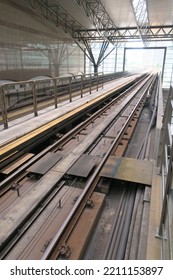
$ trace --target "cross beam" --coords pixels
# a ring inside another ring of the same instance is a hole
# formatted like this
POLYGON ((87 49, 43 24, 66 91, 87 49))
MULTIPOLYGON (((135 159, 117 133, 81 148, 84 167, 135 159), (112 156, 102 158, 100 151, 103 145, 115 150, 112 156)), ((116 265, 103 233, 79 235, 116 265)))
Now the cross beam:
MULTIPOLYGON (((164 26, 161 25, 157 26, 149 26, 145 27, 144 26, 145 30, 145 40, 151 41, 166 40, 173 40, 173 25, 166 25, 164 26)), ((140 34, 137 27, 136 26, 134 27, 120 27, 116 30, 112 28, 110 28, 111 33, 111 37, 110 38, 112 42, 115 40, 121 39, 123 36, 124 42, 128 40, 139 40, 141 35, 140 34)), ((79 30, 78 31, 83 39, 89 40, 93 40, 99 41, 103 39, 99 36, 97 29, 89 29, 87 30, 88 34, 83 29, 79 30)), ((77 33, 74 33, 74 38, 77 39, 77 33)))

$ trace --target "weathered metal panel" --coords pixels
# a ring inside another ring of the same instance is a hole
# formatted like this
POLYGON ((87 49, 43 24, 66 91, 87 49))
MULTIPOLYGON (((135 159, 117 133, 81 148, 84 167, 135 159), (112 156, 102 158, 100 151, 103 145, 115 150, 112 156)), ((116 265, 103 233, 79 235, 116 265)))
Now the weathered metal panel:
POLYGON ((50 152, 47 154, 38 161, 28 168, 27 171, 31 172, 32 173, 43 175, 49 171, 62 157, 62 155, 55 153, 50 152))
POLYGON ((96 157, 87 154, 83 154, 72 166, 67 172, 67 174, 77 176, 83 177, 87 177, 93 168, 95 164, 94 160, 95 158, 96 157))
POLYGON ((122 157, 118 158, 114 156, 110 156, 101 171, 100 176, 105 177, 132 182, 148 185, 151 185, 152 183, 153 163, 149 161, 135 159, 122 157))
POLYGON ((23 156, 13 163, 9 165, 10 166, 3 168, 1 171, 0 169, 0 173, 6 174, 7 175, 9 174, 19 167, 35 155, 31 153, 29 153, 23 156))

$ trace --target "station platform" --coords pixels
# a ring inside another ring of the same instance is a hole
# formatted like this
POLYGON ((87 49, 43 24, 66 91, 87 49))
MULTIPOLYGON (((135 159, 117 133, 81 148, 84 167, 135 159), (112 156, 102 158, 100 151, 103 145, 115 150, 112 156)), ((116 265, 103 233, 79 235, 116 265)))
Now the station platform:
POLYGON ((81 96, 73 97, 72 102, 68 100, 58 104, 58 108, 55 109, 53 105, 44 109, 40 110, 37 117, 34 117, 33 113, 19 118, 15 120, 10 121, 8 129, 4 129, 3 125, 0 126, 0 158, 4 157, 9 151, 14 152, 14 149, 21 145, 25 142, 49 130, 49 129, 58 125, 62 122, 78 113, 83 110, 85 110, 91 106, 95 103, 103 100, 110 95, 126 86, 130 83, 134 81, 137 77, 135 74, 134 76, 119 78, 121 79, 104 84, 104 87, 94 91, 93 90, 91 94, 89 91, 84 94, 82 99, 81 96))

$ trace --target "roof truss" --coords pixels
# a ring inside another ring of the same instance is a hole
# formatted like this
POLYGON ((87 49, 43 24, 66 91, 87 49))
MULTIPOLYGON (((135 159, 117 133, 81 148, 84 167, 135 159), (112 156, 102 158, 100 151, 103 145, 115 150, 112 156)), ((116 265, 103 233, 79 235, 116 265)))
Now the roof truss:
MULTIPOLYGON (((86 29, 79 23, 74 19, 54 0, 29 0, 30 6, 36 13, 43 17, 57 26, 61 30, 82 47, 86 47, 86 40, 92 40, 107 41, 113 43, 114 45, 119 43, 119 42, 136 39, 138 40, 142 37, 137 26, 131 27, 116 27, 112 22, 101 3, 99 0, 75 0, 78 4, 82 6, 86 14, 92 18, 93 23, 97 27, 94 29, 86 29)), ((160 39, 165 40, 173 40, 173 25, 167 25, 165 26, 141 26, 141 31, 145 40, 156 40, 160 39)))
MULTIPOLYGON (((51 22, 73 39, 82 50, 92 63, 96 70, 100 64, 103 60, 110 41, 109 39, 99 32, 99 27, 97 30, 102 39, 102 44, 98 60, 95 61, 90 44, 90 40, 88 38, 94 39, 95 34, 86 29, 82 26, 74 19, 54 0, 29 0, 30 6, 35 12, 47 20, 51 22), (86 40, 81 34, 80 30, 84 31, 86 36, 86 40)), ((107 19, 108 15, 105 16, 105 10, 100 20, 97 19, 96 25, 100 24, 100 27, 107 26, 112 26, 109 18, 107 19), (102 23, 103 20, 103 25, 102 23)), ((95 9, 102 11, 100 8, 100 2, 97 0, 95 0, 93 4, 92 9, 95 9)), ((86 13, 91 13, 91 6, 86 5, 86 13)), ((107 28, 102 33, 106 33, 107 28)), ((92 10, 92 14, 94 15, 93 10, 92 10)), ((112 50, 116 47, 113 46, 112 50)), ((86 1, 82 1, 83 4, 86 1)), ((80 4, 82 3, 77 3, 80 4)))
POLYGON ((147 29, 146 29, 149 24, 148 16, 147 5, 146 0, 130 0, 132 7, 134 15, 136 21, 136 25, 142 41, 144 45, 145 47, 146 45, 146 36, 147 29))
MULTIPOLYGON (((75 0, 75 1, 83 10, 87 16, 91 18, 93 24, 96 28, 98 35, 103 39, 108 41, 108 42, 115 44, 113 45, 118 45, 118 44, 123 38, 123 37, 120 32, 119 32, 117 27, 112 20, 105 9, 100 0, 75 0), (115 30, 118 35, 118 40, 115 40, 112 42, 112 34, 115 30)), ((93 38, 94 38, 95 34, 91 33, 93 38)))
MULTIPOLYGON (((150 26, 144 27, 145 31, 145 35, 143 35, 144 39, 149 41, 168 40, 172 40, 173 38, 173 25, 168 25, 164 26, 150 26)), ((142 37, 141 36, 137 27, 119 27, 121 28, 117 28, 117 30, 113 29, 111 29, 111 41, 117 40, 122 38, 123 36, 124 42, 128 40, 138 40, 142 37)), ((102 40, 102 38, 100 38, 99 34, 96 29, 89 30, 88 29, 86 34, 85 30, 78 30, 78 33, 79 31, 81 37, 87 40, 97 40, 102 40)), ((74 33, 74 38, 77 39, 77 33, 74 33)))
POLYGON ((173 25, 169 26, 148 26, 144 24, 139 27, 138 25, 134 27, 119 27, 115 26, 113 22, 107 13, 105 9, 100 0, 74 0, 79 6, 92 21, 96 29, 86 29, 69 14, 59 4, 56 0, 29 0, 30 7, 34 11, 40 16, 54 24, 59 30, 63 31, 66 35, 67 40, 73 39, 82 50, 92 63, 96 70, 100 64, 109 53, 122 42, 126 42, 128 40, 141 40, 141 34, 142 36, 142 40, 146 42, 148 41, 161 40, 173 40, 173 25), (95 61, 91 47, 91 42, 98 41, 102 42, 99 56, 97 61, 95 61), (106 55, 106 51, 110 42, 113 46, 112 50, 106 55))

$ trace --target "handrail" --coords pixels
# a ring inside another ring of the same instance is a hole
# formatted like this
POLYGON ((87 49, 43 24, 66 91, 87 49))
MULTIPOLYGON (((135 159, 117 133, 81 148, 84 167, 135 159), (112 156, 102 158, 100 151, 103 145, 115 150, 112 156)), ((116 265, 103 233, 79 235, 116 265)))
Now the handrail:
POLYGON ((169 214, 173 212, 173 196, 171 196, 171 192, 173 192, 173 132, 171 131, 173 114, 173 86, 171 85, 167 102, 163 119, 163 123, 161 131, 160 142, 160 148, 161 152, 159 154, 159 159, 158 157, 159 163, 160 171, 162 178, 162 197, 163 203, 160 221, 159 234, 162 238, 162 254, 163 258, 173 259, 173 215, 169 214), (165 232, 167 236, 167 251, 165 248, 165 232), (167 252, 167 256, 165 256, 165 252, 167 252))
POLYGON ((61 81, 67 81, 68 87, 69 97, 69 101, 72 102, 72 86, 73 82, 77 79, 80 83, 80 89, 81 95, 80 93, 81 99, 83 96, 84 82, 89 80, 89 93, 91 94, 92 91, 93 81, 95 81, 94 85, 96 86, 96 90, 98 91, 99 85, 99 76, 101 80, 101 86, 103 89, 103 77, 108 75, 104 75, 102 74, 104 73, 100 72, 96 74, 87 74, 73 75, 64 77, 46 78, 34 80, 29 80, 17 82, 6 82, 0 85, 0 107, 2 115, 2 123, 4 124, 4 128, 7 129, 8 127, 8 109, 10 105, 8 107, 8 99, 10 95, 9 92, 9 87, 15 86, 13 87, 19 86, 19 89, 16 90, 17 98, 20 94, 24 94, 30 93, 30 97, 32 96, 32 100, 34 117, 38 116, 38 98, 37 93, 40 89, 39 86, 44 83, 46 84, 48 82, 53 84, 48 89, 53 88, 54 98, 54 102, 55 108, 57 108, 58 100, 57 96, 58 90, 58 86, 60 86, 61 81), (32 91, 32 95, 31 94, 32 91))

